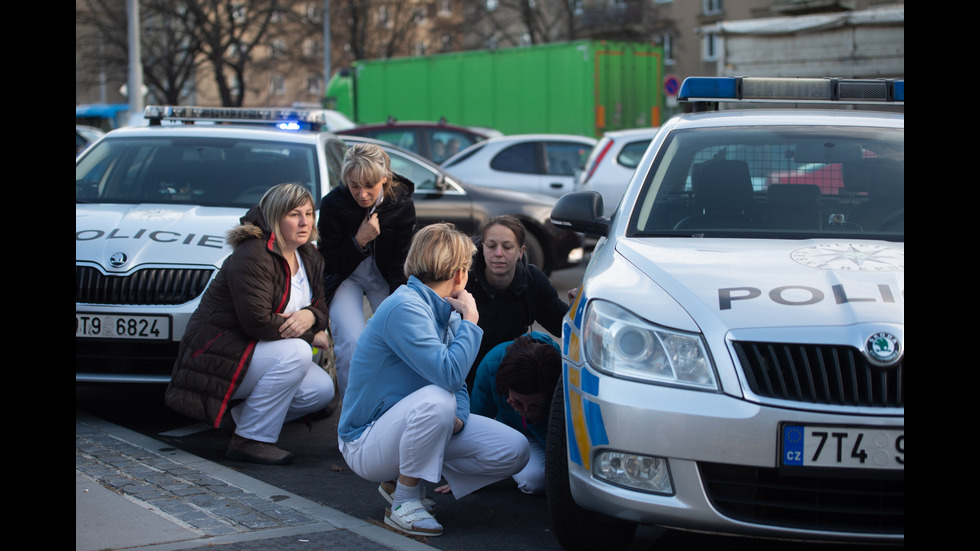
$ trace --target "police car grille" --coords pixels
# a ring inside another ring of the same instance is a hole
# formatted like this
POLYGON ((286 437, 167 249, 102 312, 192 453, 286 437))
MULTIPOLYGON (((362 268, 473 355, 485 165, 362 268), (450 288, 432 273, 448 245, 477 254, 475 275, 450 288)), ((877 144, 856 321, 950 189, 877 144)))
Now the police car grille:
POLYGON ((178 269, 156 268, 139 270, 128 275, 107 275, 92 267, 76 266, 76 302, 90 304, 165 305, 183 304, 196 298, 202 294, 214 271, 210 269, 178 269))
POLYGON ((871 365, 856 348, 843 346, 750 342, 734 342, 734 348, 751 390, 756 396, 792 401, 833 405, 890 408, 904 407, 904 356, 896 366, 882 368, 871 365))
POLYGON ((705 463, 700 463, 699 468, 710 501, 724 516, 751 523, 814 530, 888 535, 893 534, 904 534, 904 472, 856 476, 792 476, 775 469, 705 463))

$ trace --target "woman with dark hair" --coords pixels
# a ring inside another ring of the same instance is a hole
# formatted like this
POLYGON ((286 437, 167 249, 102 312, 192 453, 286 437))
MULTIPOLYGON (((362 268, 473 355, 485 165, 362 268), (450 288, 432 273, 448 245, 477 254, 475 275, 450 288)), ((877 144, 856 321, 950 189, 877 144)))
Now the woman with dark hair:
POLYGON ((200 303, 188 322, 165 398, 167 405, 181 414, 211 423, 215 427, 235 427, 227 452, 229 458, 265 464, 291 464, 294 455, 275 446, 284 422, 324 410, 335 396, 332 378, 313 361, 312 347, 328 347, 327 316, 322 284, 323 260, 312 244, 317 237, 313 199, 308 189, 296 184, 283 184, 271 188, 228 234, 228 242, 235 248, 205 292, 200 303))
POLYGON ((506 215, 493 218, 481 228, 477 253, 466 289, 473 295, 480 313, 480 326, 485 333, 476 362, 472 366, 466 382, 472 388, 478 364, 491 348, 503 342, 508 342, 529 331, 535 321, 553 335, 560 336, 562 320, 570 307, 559 296, 546 275, 536 266, 526 263, 525 252, 526 229, 518 218, 506 215))
POLYGON ((524 434, 530 445, 531 457, 524 469, 512 476, 520 490, 527 494, 540 494, 545 492, 545 448, 549 407, 554 389, 559 379, 561 370, 561 356, 558 344, 546 334, 535 331, 508 342, 502 343, 491 349, 478 367, 474 386, 471 392, 471 413, 493 418, 524 434))
POLYGON ((342 400, 347 384, 350 361, 358 339, 365 326, 364 303, 365 296, 373 312, 388 295, 406 281, 403 266, 416 223, 412 182, 392 172, 389 157, 382 148, 374 144, 356 144, 346 151, 341 171, 343 185, 332 190, 322 199, 318 227, 321 238, 318 245, 325 263, 325 291, 328 299, 338 383, 338 394, 342 400))

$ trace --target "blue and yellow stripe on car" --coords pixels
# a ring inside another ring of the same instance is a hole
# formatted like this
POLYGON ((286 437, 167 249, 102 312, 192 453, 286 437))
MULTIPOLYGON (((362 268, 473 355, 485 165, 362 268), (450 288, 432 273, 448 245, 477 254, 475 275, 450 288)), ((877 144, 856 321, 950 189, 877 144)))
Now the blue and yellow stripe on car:
POLYGON ((591 450, 597 446, 608 444, 609 440, 605 430, 600 407, 596 402, 589 400, 587 396, 597 396, 599 388, 599 379, 595 374, 584 368, 581 356, 580 333, 584 306, 587 302, 581 289, 571 307, 568 320, 563 329, 563 345, 564 355, 563 370, 566 428, 569 443, 568 452, 570 461, 590 470, 591 450))

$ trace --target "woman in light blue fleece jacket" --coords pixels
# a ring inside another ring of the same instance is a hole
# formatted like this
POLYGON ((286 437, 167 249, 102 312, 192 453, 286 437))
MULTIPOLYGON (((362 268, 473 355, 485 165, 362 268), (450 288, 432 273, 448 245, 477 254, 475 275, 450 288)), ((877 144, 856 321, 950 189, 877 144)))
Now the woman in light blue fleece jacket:
POLYGON ((519 432, 485 416, 471 415, 465 377, 476 356, 482 336, 475 302, 465 287, 475 248, 470 238, 449 224, 434 224, 423 228, 414 236, 404 268, 408 283, 400 287, 377 308, 359 340, 352 360, 349 379, 338 428, 338 441, 341 453, 352 470, 364 479, 380 482, 398 479, 392 493, 379 488, 392 507, 385 512, 385 523, 410 534, 433 536, 442 534, 442 528, 427 510, 420 492, 420 480, 437 483, 445 476, 457 499, 487 485, 512 476, 523 469, 529 458, 528 440, 519 432))

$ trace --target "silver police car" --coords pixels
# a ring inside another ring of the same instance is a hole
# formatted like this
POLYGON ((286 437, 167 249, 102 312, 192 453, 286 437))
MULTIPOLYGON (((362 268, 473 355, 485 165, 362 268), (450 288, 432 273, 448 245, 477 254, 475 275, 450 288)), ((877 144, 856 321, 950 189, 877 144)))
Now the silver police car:
POLYGON ((600 237, 563 329, 563 375, 553 402, 547 455, 549 506, 554 533, 567 549, 616 548, 630 541, 638 524, 775 538, 904 543, 904 80, 689 78, 682 86, 681 99, 691 103, 693 112, 670 119, 651 142, 613 216, 605 217, 600 194, 581 190, 562 197, 552 212, 553 222, 600 237), (785 104, 775 110, 739 108, 752 100, 785 104))

